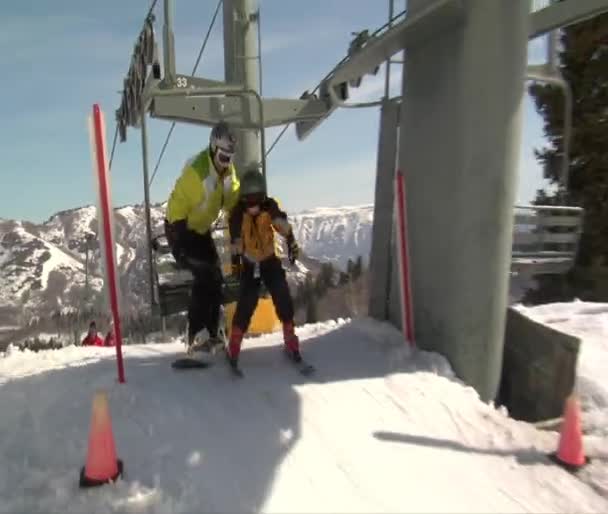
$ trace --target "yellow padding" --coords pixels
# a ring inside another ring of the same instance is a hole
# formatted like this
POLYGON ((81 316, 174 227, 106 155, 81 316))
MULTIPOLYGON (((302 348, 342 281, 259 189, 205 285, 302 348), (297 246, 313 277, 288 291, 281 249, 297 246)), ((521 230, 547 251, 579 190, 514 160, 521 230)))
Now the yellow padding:
MULTIPOLYGON (((247 334, 254 334, 271 333, 280 328, 281 324, 276 314, 273 302, 271 298, 260 298, 249 325, 247 334)), ((230 332, 232 325, 232 321, 236 308, 236 301, 225 305, 225 312, 230 332)))

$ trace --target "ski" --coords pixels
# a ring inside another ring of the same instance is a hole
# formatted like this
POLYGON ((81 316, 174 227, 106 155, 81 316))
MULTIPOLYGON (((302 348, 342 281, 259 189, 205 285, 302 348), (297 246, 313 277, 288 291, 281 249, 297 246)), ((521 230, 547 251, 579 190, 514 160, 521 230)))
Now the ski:
POLYGON ((309 376, 314 373, 316 368, 314 366, 303 359, 297 360, 286 350, 284 352, 286 356, 289 361, 296 369, 301 375, 305 376, 309 376))
POLYGON ((312 364, 302 361, 298 363, 294 362, 294 365, 300 374, 304 376, 308 376, 312 375, 315 371, 316 369, 312 364))
POLYGON ((231 362, 227 351, 225 351, 226 361, 230 370, 231 374, 236 378, 244 378, 244 375, 241 369, 238 365, 239 364, 234 364, 231 362))
POLYGON ((195 358, 191 357, 187 357, 183 358, 179 358, 171 363, 171 367, 175 369, 205 369, 211 366, 212 363, 195 358))
POLYGON ((241 369, 237 366, 237 367, 230 366, 230 370, 232 375, 236 378, 244 378, 244 374, 241 369))

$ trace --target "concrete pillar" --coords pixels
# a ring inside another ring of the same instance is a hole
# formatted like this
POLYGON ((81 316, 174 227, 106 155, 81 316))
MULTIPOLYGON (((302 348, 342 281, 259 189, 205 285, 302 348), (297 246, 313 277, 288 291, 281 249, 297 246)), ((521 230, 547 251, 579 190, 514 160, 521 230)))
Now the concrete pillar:
POLYGON ((380 130, 378 146, 374 209, 370 265, 370 280, 369 315, 380 320, 385 320, 389 318, 388 305, 388 292, 390 285, 391 267, 391 243, 394 205, 393 184, 396 162, 399 114, 399 102, 384 100, 380 112, 380 130))
MULTIPOLYGON (((243 84, 247 88, 260 93, 260 77, 258 35, 259 28, 258 5, 257 0, 223 0, 224 41, 225 78, 226 82, 243 84)), ((255 165, 261 161, 259 130, 238 130, 238 147, 235 162, 239 176, 250 166, 255 165)), ((253 97, 243 98, 243 109, 248 113, 248 106, 252 105, 254 109, 259 108, 253 97)))
MULTIPOLYGON (((458 376, 476 389, 484 400, 493 400, 497 392, 502 362, 517 168, 519 153, 530 6, 530 0, 464 0, 467 16, 462 26, 438 35, 424 44, 406 50, 403 86, 404 101, 401 110, 399 166, 405 173, 416 339, 421 348, 440 352, 448 358, 458 376)), ((409 13, 426 5, 426 0, 409 0, 409 13)), ((399 324, 398 308, 391 307, 391 318, 399 324)), ((392 288, 399 287, 396 277, 392 288)))

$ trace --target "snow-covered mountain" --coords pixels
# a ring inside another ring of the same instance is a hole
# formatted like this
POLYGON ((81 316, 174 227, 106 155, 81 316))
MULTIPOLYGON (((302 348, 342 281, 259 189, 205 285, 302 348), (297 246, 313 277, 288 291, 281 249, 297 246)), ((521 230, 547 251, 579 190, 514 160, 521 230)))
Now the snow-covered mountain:
POLYGON ((371 249, 373 214, 373 204, 358 206, 349 206, 333 208, 318 208, 302 212, 291 217, 296 238, 305 253, 310 256, 323 261, 330 261, 344 269, 349 258, 355 259, 357 256, 361 256, 364 262, 368 262, 371 249))
MULTIPOLYGON (((88 268, 88 282, 92 293, 101 291, 103 284, 99 249, 96 237, 98 226, 95 207, 89 206, 59 212, 40 225, 22 221, 0 220, 0 325, 9 321, 2 318, 13 317, 14 307, 21 307, 20 313, 28 315, 47 312, 67 307, 75 307, 85 299, 86 272, 88 268), (88 252, 89 263, 86 267, 87 234, 93 235, 88 252)), ((146 261, 144 212, 142 206, 126 206, 115 210, 116 244, 117 258, 122 289, 129 300, 128 304, 135 309, 143 302, 146 291, 146 261)), ((152 208, 153 226, 159 231, 163 213, 162 206, 158 205, 152 208)))
MULTIPOLYGON (((0 326, 15 324, 15 316, 43 315, 58 309, 78 306, 85 299, 87 234, 96 235, 98 228, 95 206, 89 206, 58 212, 42 224, 0 219, 0 326)), ((291 283, 302 281, 309 269, 314 272, 318 265, 317 260, 330 260, 344 267, 348 259, 361 255, 366 261, 370 250, 373 208, 370 204, 361 207, 321 208, 289 216, 303 252, 303 265, 288 272, 291 283)), ((145 305, 148 291, 144 209, 142 205, 130 205, 115 209, 116 252, 122 291, 127 299, 126 306, 136 311, 145 305)), ((88 279, 90 291, 99 292, 103 286, 101 262, 97 240, 94 236, 89 246, 88 279)), ((153 231, 161 234, 165 205, 157 204, 151 208, 153 231)))

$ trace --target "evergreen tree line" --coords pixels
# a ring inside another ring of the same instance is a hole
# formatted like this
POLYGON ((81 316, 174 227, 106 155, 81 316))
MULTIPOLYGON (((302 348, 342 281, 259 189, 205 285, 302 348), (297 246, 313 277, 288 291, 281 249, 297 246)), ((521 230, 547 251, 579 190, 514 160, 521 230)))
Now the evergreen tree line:
MULTIPOLYGON (((13 341, 21 341, 20 346, 34 351, 59 348, 69 345, 80 345, 87 332, 91 321, 95 321, 99 335, 104 338, 110 328, 112 318, 105 309, 100 308, 101 302, 91 302, 78 309, 65 309, 53 312, 49 315, 32 317, 26 327, 14 334, 13 341), (46 333, 47 337, 40 337, 40 333, 46 333)), ((329 291, 344 287, 357 281, 365 273, 362 257, 358 255, 357 259, 349 259, 345 271, 340 270, 330 262, 321 264, 318 275, 308 274, 305 281, 298 286, 294 294, 294 305, 296 309, 305 308, 305 323, 313 323, 319 320, 318 303, 329 291)), ((161 332, 161 323, 159 315, 152 313, 150 309, 144 309, 137 312, 129 312, 121 317, 121 331, 124 344, 138 344, 150 342, 151 333, 161 332)), ((184 333, 187 323, 185 314, 177 314, 166 318, 165 328, 167 332, 174 335, 184 333)))
MULTIPOLYGON (((104 338, 110 328, 111 318, 106 312, 88 309, 63 312, 55 312, 49 317, 33 319, 28 326, 15 336, 15 340, 23 340, 21 346, 36 351, 42 349, 60 348, 67 345, 80 345, 87 332, 91 321, 95 321, 99 336, 104 338), (51 336, 43 340, 38 336, 42 332, 46 332, 51 336), (30 337, 29 334, 37 334, 30 337)), ((150 310, 132 314, 121 317, 121 332, 123 344, 139 344, 149 342, 151 333, 161 331, 161 323, 158 315, 154 315, 150 310)), ((174 315, 166 318, 166 331, 172 333, 180 333, 185 330, 186 322, 185 316, 174 315)))
POLYGON ((564 155, 564 98, 562 90, 555 86, 535 83, 530 86, 529 91, 544 122, 544 132, 548 144, 534 153, 544 169, 544 176, 552 187, 547 190, 539 190, 534 203, 548 205, 570 205, 583 207, 585 212, 582 235, 575 265, 566 275, 538 277, 539 289, 528 293, 526 300, 535 303, 570 300, 574 298, 591 301, 608 301, 608 112, 606 108, 608 104, 608 13, 562 29, 559 38, 559 70, 571 89, 573 98, 572 129, 569 157, 569 178, 566 185, 560 183, 560 173, 564 155))

